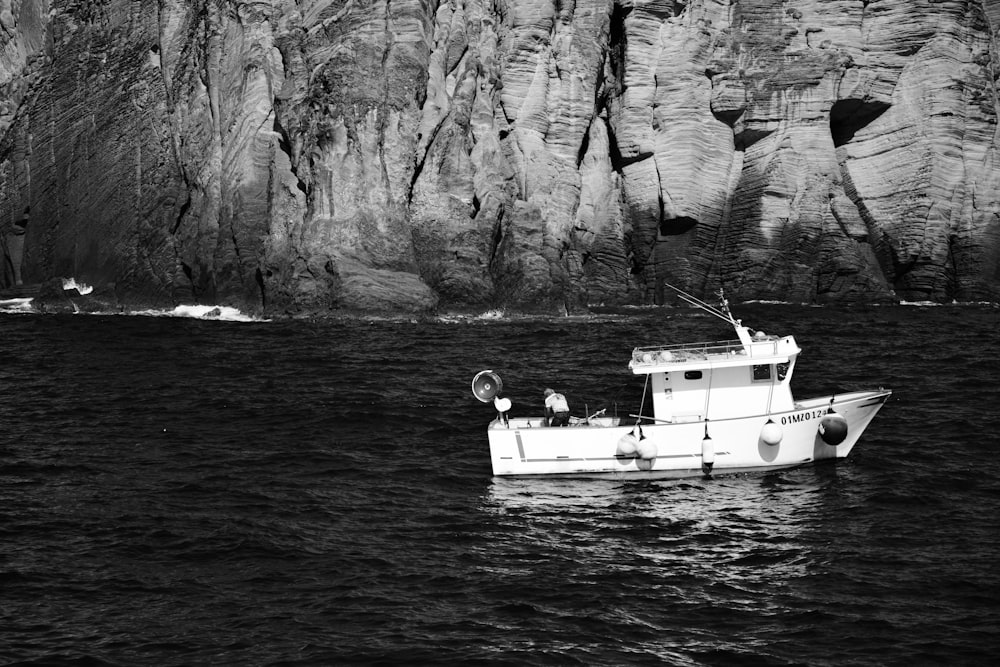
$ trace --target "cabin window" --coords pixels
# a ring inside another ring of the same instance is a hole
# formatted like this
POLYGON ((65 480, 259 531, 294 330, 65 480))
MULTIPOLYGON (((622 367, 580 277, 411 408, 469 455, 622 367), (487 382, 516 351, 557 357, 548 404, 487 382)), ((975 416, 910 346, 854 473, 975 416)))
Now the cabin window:
POLYGON ((698 370, 693 371, 685 371, 684 376, 685 380, 700 380, 703 376, 702 371, 698 370))
POLYGON ((767 381, 771 379, 771 365, 752 365, 753 381, 767 381))
POLYGON ((788 374, 790 364, 786 362, 782 363, 779 363, 776 365, 777 377, 779 381, 784 381, 788 374))

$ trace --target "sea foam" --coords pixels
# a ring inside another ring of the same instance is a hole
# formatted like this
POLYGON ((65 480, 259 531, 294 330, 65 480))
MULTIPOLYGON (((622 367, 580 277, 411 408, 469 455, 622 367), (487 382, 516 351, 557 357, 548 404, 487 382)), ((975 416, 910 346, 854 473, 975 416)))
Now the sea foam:
POLYGON ((172 317, 241 322, 257 322, 266 321, 246 315, 234 307, 209 305, 180 305, 170 310, 149 310, 135 311, 129 314, 157 317, 172 317))
POLYGON ((62 280, 62 286, 64 290, 76 289, 80 295, 85 295, 90 293, 93 291, 93 287, 82 283, 78 283, 75 278, 66 278, 62 280))
POLYGON ((11 299, 0 299, 0 312, 9 313, 29 313, 34 311, 31 305, 33 298, 13 298, 11 299))

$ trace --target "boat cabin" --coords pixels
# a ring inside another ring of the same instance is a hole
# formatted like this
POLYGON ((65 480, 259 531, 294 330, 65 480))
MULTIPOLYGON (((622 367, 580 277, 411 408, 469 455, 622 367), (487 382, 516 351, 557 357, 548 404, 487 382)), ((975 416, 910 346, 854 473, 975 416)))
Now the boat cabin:
POLYGON ((734 320, 738 340, 691 344, 635 348, 629 367, 635 375, 647 375, 647 393, 652 395, 653 419, 658 422, 682 422, 726 419, 794 410, 794 404, 790 384, 796 357, 800 351, 793 336, 777 337, 753 331, 734 320))

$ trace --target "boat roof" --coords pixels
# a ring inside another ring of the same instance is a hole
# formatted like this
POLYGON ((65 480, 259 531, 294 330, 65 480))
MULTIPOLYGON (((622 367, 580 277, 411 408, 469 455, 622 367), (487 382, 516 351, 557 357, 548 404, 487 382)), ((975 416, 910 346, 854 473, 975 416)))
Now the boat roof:
POLYGON ((710 368, 717 368, 789 362, 801 351, 792 336, 783 337, 763 335, 759 332, 753 338, 745 327, 737 327, 744 330, 746 335, 735 340, 643 347, 634 348, 629 366, 634 374, 646 374, 710 368))

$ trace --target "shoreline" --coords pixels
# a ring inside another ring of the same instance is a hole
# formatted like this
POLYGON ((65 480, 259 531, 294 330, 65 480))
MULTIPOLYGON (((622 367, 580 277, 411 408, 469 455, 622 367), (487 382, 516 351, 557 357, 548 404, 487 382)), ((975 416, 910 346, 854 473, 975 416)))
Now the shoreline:
MULTIPOLYGON (((596 305, 574 312, 550 312, 509 308, 454 308, 420 312, 394 311, 360 311, 349 309, 288 313, 269 313, 260 309, 247 311, 233 305, 196 303, 156 304, 138 302, 110 304, 89 295, 65 294, 56 299, 50 297, 10 296, 8 289, 0 292, 0 315, 69 315, 164 317, 183 319, 253 323, 303 321, 480 323, 492 321, 536 320, 555 321, 591 320, 659 311, 686 312, 688 308, 671 305, 596 305)), ((906 308, 1000 308, 1000 302, 960 302, 942 303, 919 301, 814 304, 773 301, 749 300, 738 304, 808 308, 860 310, 898 307, 906 308)))

